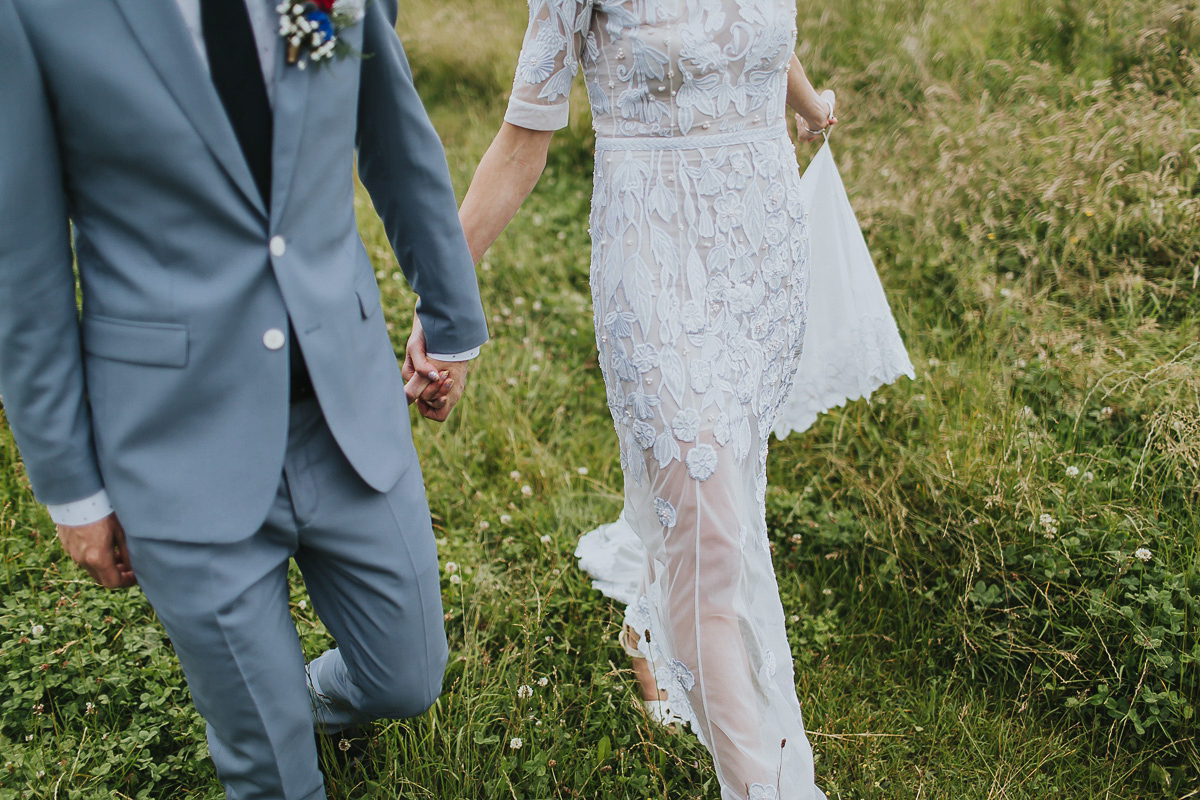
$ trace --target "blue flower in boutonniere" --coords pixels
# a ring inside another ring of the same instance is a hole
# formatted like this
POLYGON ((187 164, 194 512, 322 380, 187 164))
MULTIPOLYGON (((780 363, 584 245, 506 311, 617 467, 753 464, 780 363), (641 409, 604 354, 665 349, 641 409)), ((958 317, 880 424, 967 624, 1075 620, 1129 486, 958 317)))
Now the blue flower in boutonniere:
POLYGON ((306 67, 308 61, 319 62, 344 56, 351 51, 351 47, 340 40, 339 34, 343 29, 360 21, 365 13, 365 0, 284 0, 275 8, 280 17, 279 35, 287 42, 286 61, 302 69, 306 67))

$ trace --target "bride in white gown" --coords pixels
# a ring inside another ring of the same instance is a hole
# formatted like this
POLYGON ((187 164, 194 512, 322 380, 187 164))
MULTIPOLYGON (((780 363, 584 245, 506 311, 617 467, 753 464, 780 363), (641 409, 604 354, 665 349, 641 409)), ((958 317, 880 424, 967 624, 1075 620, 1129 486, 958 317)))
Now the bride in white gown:
POLYGON ((724 800, 821 800, 801 713, 764 520, 766 444, 794 381, 808 316, 809 229, 794 151, 784 120, 785 103, 797 111, 812 134, 832 123, 832 93, 818 96, 793 55, 796 9, 793 0, 530 0, 530 19, 505 122, 480 164, 460 211, 469 244, 477 261, 514 214, 544 168, 551 132, 567 124, 567 94, 580 65, 584 70, 596 134, 591 276, 598 351, 625 474, 625 520, 640 546, 626 622, 668 700, 712 753, 724 800))

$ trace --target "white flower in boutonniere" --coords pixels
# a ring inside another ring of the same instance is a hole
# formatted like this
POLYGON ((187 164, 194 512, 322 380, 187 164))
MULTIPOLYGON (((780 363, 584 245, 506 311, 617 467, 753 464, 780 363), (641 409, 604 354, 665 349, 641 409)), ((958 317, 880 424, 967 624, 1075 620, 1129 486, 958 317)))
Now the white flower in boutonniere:
POLYGON ((280 17, 279 34, 287 43, 286 60, 302 69, 306 67, 308 61, 317 62, 328 60, 334 56, 343 57, 352 50, 338 36, 342 30, 360 21, 365 13, 365 0, 285 0, 275 8, 280 17))

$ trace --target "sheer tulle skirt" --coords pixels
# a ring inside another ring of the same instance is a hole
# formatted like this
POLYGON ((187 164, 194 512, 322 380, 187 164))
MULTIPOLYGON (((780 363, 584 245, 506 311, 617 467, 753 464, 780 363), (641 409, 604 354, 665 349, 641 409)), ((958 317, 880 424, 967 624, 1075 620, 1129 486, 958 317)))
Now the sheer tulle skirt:
POLYGON ((782 127, 775 131, 663 140, 598 140, 593 215, 592 282, 600 361, 619 438, 626 486, 625 520, 642 547, 640 577, 626 616, 670 701, 712 753, 725 799, 823 798, 814 785, 811 750, 805 735, 780 600, 768 548, 764 515, 766 442, 793 375, 804 336, 807 230, 791 142, 782 127))

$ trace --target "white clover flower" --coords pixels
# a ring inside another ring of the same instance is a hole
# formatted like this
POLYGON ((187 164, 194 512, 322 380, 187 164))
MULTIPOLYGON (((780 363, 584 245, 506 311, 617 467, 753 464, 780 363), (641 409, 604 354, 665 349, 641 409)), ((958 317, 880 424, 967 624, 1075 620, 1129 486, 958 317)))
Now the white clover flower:
POLYGON ((483 531, 487 531, 490 527, 490 523, 486 520, 481 520, 478 524, 478 530, 483 531))
POLYGON ((1067 476, 1072 478, 1077 477, 1080 473, 1078 467, 1072 465, 1067 467, 1065 472, 1067 476))
POLYGON ((533 493, 532 488, 528 485, 523 485, 521 488, 521 494, 526 498, 532 497, 533 493))
POLYGON ((85 714, 91 714, 95 712, 95 707, 93 703, 89 701, 85 703, 85 714))
POLYGON ((453 585, 457 585, 461 584, 462 580, 461 576, 457 574, 452 574, 449 578, 449 583, 453 585))
POLYGON ((509 477, 514 481, 518 480, 522 477, 520 472, 516 470, 510 471, 509 477))
POLYGON ((825 596, 831 596, 833 593, 832 589, 828 588, 824 588, 821 593, 825 596))
POLYGON ((1134 555, 1136 558, 1143 562, 1149 562, 1152 558, 1152 553, 1148 548, 1142 547, 1135 550, 1134 555))
POLYGON ((545 676, 542 677, 537 680, 537 683, 539 686, 544 687, 548 685, 549 679, 545 676))
POLYGON ((586 476, 590 473, 586 466, 581 466, 576 469, 577 473, 582 476, 586 476))
POLYGON ((299 609, 303 610, 307 609, 308 604, 307 601, 302 599, 297 604, 299 609))
POLYGON ((459 567, 456 562, 450 561, 446 563, 444 568, 447 574, 454 574, 459 571, 459 567))
POLYGON ((527 685, 522 685, 518 688, 517 693, 518 697, 522 699, 526 699, 532 697, 533 693, 533 688, 527 685))
POLYGON ((540 541, 544 544, 549 544, 552 542, 552 538, 549 534, 545 534, 539 537, 540 541))
POLYGON ((1095 477, 1093 473, 1089 471, 1085 471, 1082 475, 1082 480, 1089 483, 1093 481, 1095 477))
POLYGON ((34 637, 40 636, 45 630, 43 625, 39 624, 34 624, 31 628, 31 632, 34 637))
POLYGON ((1111 418, 1114 412, 1113 407, 1105 406, 1100 410, 1099 414, 1101 419, 1107 420, 1111 418))
POLYGON ((507 514, 502 514, 499 518, 500 524, 507 525, 511 523, 512 519, 511 515, 507 514))
POLYGON ((514 750, 520 749, 523 745, 523 739, 519 737, 513 737, 509 743, 510 748, 514 750))
POLYGON ((1057 520, 1051 515, 1047 513, 1042 513, 1039 518, 1039 523, 1043 530, 1044 535, 1048 538, 1052 538, 1059 531, 1057 520))

